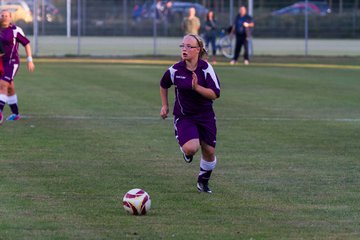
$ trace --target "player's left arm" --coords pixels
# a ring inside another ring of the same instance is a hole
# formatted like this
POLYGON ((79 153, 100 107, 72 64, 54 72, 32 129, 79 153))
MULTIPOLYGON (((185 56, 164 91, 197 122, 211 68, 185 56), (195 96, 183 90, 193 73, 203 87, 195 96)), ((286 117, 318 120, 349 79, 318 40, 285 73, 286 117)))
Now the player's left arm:
POLYGON ((26 54, 27 68, 29 72, 33 72, 35 70, 35 66, 33 62, 32 53, 29 39, 26 37, 23 31, 20 27, 16 26, 16 28, 15 28, 17 32, 16 37, 16 41, 20 43, 23 47, 24 46, 26 54))
POLYGON ((197 92, 204 97, 209 99, 213 100, 217 99, 220 95, 219 96, 219 92, 215 91, 210 85, 210 88, 207 88, 202 86, 198 84, 198 79, 197 75, 193 72, 192 77, 192 89, 197 92))
POLYGON ((27 68, 29 72, 34 72, 35 68, 35 66, 33 62, 31 47, 29 43, 26 45, 25 46, 26 58, 27 64, 27 68))

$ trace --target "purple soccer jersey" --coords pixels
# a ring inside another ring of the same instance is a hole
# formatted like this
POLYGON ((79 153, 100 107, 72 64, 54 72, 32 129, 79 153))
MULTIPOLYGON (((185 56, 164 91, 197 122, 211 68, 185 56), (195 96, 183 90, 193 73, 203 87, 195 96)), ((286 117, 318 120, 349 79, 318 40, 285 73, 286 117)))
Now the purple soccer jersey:
MULTIPOLYGON (((175 100, 173 113, 175 117, 174 122, 175 136, 178 141, 180 146, 182 146, 188 141, 192 139, 199 139, 209 145, 215 147, 216 143, 216 120, 212 105, 213 105, 213 100, 204 97, 192 89, 192 72, 187 69, 184 61, 181 61, 170 67, 165 73, 160 82, 160 86, 163 88, 169 88, 173 85, 175 85, 175 100)), ((199 60, 197 69, 194 72, 196 73, 198 80, 198 84, 204 87, 212 89, 219 98, 220 94, 220 84, 212 66, 203 60, 199 60)))
POLYGON ((1 28, 0 33, 0 41, 1 41, 3 45, 4 51, 3 61, 4 65, 8 65, 19 64, 20 62, 18 51, 19 43, 25 46, 30 42, 25 36, 23 30, 19 27, 15 25, 10 25, 9 27, 5 28, 1 28))
MULTIPOLYGON (((160 86, 165 89, 169 88, 173 85, 175 85, 175 101, 173 113, 176 116, 187 116, 196 115, 200 113, 207 112, 213 112, 212 103, 213 105, 213 100, 205 98, 198 93, 192 89, 192 72, 186 68, 186 65, 184 61, 180 61, 169 68, 165 73, 162 78, 160 82, 160 86)), ((204 87, 212 89, 219 98, 220 94, 220 84, 217 76, 212 66, 203 60, 199 60, 198 66, 194 72, 196 73, 198 80, 198 84, 204 87)))

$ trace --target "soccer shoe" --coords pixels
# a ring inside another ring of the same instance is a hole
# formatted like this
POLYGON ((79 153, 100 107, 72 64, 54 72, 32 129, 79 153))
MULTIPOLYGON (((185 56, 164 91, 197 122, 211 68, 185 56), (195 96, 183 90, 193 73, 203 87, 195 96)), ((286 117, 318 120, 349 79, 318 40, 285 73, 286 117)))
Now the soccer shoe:
POLYGON ((191 155, 186 155, 183 151, 181 147, 180 148, 180 149, 183 155, 183 157, 186 163, 191 163, 193 159, 193 156, 191 155))
POLYGON ((3 115, 1 111, 0 113, 0 125, 2 125, 3 121, 3 115))
POLYGON ((249 61, 248 60, 244 60, 244 64, 247 65, 249 65, 249 61))
POLYGON ((230 63, 230 65, 235 65, 237 62, 235 60, 231 60, 230 63))
POLYGON ((197 184, 197 188, 199 192, 213 193, 211 192, 213 191, 209 188, 207 183, 198 182, 197 184))
POLYGON ((191 155, 187 155, 184 153, 183 152, 183 157, 185 161, 185 162, 190 163, 192 162, 193 158, 193 156, 191 155))
POLYGON ((21 116, 18 114, 11 114, 7 119, 7 121, 16 121, 21 119, 21 116))

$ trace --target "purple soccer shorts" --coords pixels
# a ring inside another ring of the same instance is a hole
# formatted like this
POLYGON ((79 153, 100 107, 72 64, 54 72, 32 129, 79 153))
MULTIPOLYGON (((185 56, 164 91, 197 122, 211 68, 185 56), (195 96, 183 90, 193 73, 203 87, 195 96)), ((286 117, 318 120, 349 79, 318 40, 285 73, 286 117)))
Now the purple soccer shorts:
POLYGON ((7 82, 11 83, 13 80, 19 68, 19 64, 15 64, 5 65, 4 63, 4 72, 2 76, 1 75, 1 79, 7 82))
POLYGON ((216 134, 217 130, 216 125, 216 120, 215 116, 213 112, 207 112, 205 113, 199 114, 195 116, 180 116, 182 117, 176 116, 174 118, 174 125, 175 135, 178 142, 181 147, 187 142, 192 139, 198 139, 215 148, 216 144, 216 134))

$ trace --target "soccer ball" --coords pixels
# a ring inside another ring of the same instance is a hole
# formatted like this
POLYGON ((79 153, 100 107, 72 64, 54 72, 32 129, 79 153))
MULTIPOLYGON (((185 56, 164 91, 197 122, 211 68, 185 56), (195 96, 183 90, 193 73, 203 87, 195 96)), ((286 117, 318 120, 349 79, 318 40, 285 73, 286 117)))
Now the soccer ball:
POLYGON ((144 215, 150 210, 151 204, 151 200, 149 194, 144 191, 144 190, 135 188, 137 189, 132 189, 130 190, 124 195, 123 200, 123 206, 126 212, 127 212, 134 215, 144 215))

